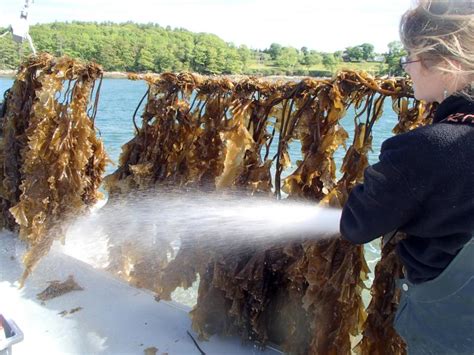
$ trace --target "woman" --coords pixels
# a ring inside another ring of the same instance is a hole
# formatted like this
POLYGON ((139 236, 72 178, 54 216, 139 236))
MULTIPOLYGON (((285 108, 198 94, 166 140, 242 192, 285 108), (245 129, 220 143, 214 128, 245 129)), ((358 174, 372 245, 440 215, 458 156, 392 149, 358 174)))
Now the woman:
POLYGON ((472 85, 474 76, 474 6, 472 0, 430 1, 420 0, 417 7, 404 13, 400 26, 401 39, 409 55, 402 64, 412 79, 415 97, 420 100, 440 103, 433 118, 433 124, 390 138, 382 144, 380 162, 366 169, 364 183, 354 188, 343 210, 340 225, 341 234, 348 240, 358 244, 365 243, 392 231, 405 232, 409 237, 397 243, 397 252, 404 266, 405 278, 400 283, 402 295, 394 326, 405 341, 410 354, 427 353, 443 354, 462 353, 474 353, 474 220, 474 102, 472 85))

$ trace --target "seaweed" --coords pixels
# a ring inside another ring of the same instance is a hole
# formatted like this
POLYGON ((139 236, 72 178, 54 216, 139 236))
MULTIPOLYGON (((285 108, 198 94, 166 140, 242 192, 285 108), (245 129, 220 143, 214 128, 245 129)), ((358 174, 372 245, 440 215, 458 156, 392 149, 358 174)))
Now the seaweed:
MULTIPOLYGON (((52 299, 73 291, 80 291, 84 289, 77 284, 72 275, 70 275, 66 281, 61 282, 57 280, 51 281, 49 282, 49 286, 44 290, 41 293, 37 294, 37 299, 44 301, 52 299)), ((68 313, 74 313, 77 309, 71 311, 68 313)))
MULTIPOLYGON (((189 73, 133 75, 129 79, 146 81, 149 87, 141 100, 146 102, 140 125, 136 121, 138 106, 133 117, 136 132, 134 138, 123 146, 118 169, 104 180, 110 197, 104 209, 121 203, 134 194, 174 190, 176 194, 198 191, 217 194, 235 194, 279 199, 282 203, 293 200, 312 201, 315 206, 343 207, 351 188, 362 181, 372 143, 372 129, 382 115, 385 100, 391 99, 393 109, 400 117, 393 133, 400 133, 429 123, 433 107, 414 100, 410 82, 404 78, 375 78, 363 72, 343 71, 331 79, 304 79, 300 81, 273 81, 251 77, 207 77, 189 73), (353 142, 340 122, 350 107, 355 109, 353 142), (292 161, 288 147, 295 140, 301 144, 301 161, 292 161), (338 179, 334 154, 342 146, 346 151, 338 179)), ((290 242, 278 242, 250 245, 237 241, 224 251, 205 236, 195 235, 182 241, 176 256, 166 237, 152 249, 134 243, 134 235, 123 235, 124 230, 111 230, 109 269, 135 286, 154 290, 157 300, 168 299, 177 287, 189 287, 199 278, 198 302, 191 312, 192 326, 200 338, 205 339, 215 334, 237 334, 260 347, 272 342, 293 354, 347 354, 354 350, 363 354, 401 354, 407 351, 391 325, 399 298, 394 281, 402 271, 392 245, 385 249, 375 271, 371 303, 365 311, 361 297, 368 271, 362 247, 353 245, 338 236, 298 236, 290 242), (354 349, 355 339, 361 335, 362 339, 354 349)), ((24 63, 7 98, 7 105, 1 128, 0 146, 2 226, 15 230, 28 245, 22 284, 56 239, 64 239, 64 228, 70 218, 87 211, 100 197, 98 190, 107 160, 102 143, 95 135, 94 119, 97 109, 102 71, 96 64, 85 65, 66 57, 57 58, 42 53, 24 63)))
MULTIPOLYGON (((124 145, 118 169, 105 179, 110 196, 108 204, 120 203, 121 199, 138 191, 168 189, 181 192, 198 191, 228 194, 233 193, 293 200, 314 201, 314 205, 342 207, 351 189, 362 180, 372 142, 372 128, 382 115, 384 99, 390 98, 399 118, 394 134, 428 123, 431 108, 413 99, 410 82, 403 78, 374 78, 363 72, 344 71, 332 79, 304 79, 298 82, 272 81, 256 78, 205 77, 189 73, 153 75, 134 75, 129 78, 148 82, 147 99, 140 128, 135 122, 136 136, 124 145), (345 147, 349 136, 339 123, 351 106, 355 108, 353 141, 347 149, 341 168, 342 176, 337 180, 334 153, 341 146, 345 147), (292 162, 287 149, 293 140, 301 143, 302 161, 292 162), (291 172, 283 179, 283 171, 291 172), (270 150, 277 145, 276 153, 270 150)), ((357 349, 364 353, 376 353, 395 333, 386 316, 392 317, 396 307, 388 309, 380 306, 387 298, 396 306, 392 279, 397 275, 386 273, 398 266, 394 257, 383 256, 373 287, 373 301, 368 319, 360 297, 368 271, 362 248, 336 237, 318 241, 307 238, 297 242, 277 243, 270 245, 237 245, 225 252, 212 244, 212 239, 197 235, 183 242, 175 258, 171 259, 167 242, 152 253, 118 243, 111 245, 112 270, 134 284, 144 285, 157 293, 156 299, 170 299, 172 291, 180 286, 187 288, 199 277, 198 301, 191 313, 193 328, 204 340, 214 334, 239 334, 243 339, 263 347, 269 342, 278 343, 286 352, 298 354, 310 353, 323 354, 350 353, 355 337, 361 334, 365 336, 357 349), (387 331, 374 333, 370 330, 383 325, 387 331), (146 273, 140 265, 148 265, 146 273)), ((385 350, 400 353, 405 351, 398 338, 395 345, 385 350)))
POLYGON ((15 81, 7 97, 7 108, 2 123, 3 134, 1 138, 3 175, 0 196, 2 207, 2 226, 18 231, 20 238, 27 242, 29 248, 24 257, 25 269, 21 279, 22 284, 43 255, 48 252, 54 240, 63 238, 65 221, 85 211, 101 197, 98 189, 101 183, 107 160, 103 144, 96 136, 94 117, 98 101, 99 90, 95 91, 96 99, 91 107, 89 101, 92 96, 95 82, 102 79, 102 70, 95 64, 86 65, 67 57, 56 58, 44 53, 28 59, 18 70, 15 81), (89 108, 93 112, 90 117, 87 113, 89 108))

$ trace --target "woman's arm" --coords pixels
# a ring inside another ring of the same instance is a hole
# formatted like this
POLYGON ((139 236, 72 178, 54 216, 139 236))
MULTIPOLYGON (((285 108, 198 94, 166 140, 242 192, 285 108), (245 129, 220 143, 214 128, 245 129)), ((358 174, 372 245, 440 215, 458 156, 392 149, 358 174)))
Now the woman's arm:
POLYGON ((381 154, 380 162, 368 167, 364 173, 364 183, 353 188, 343 209, 340 224, 340 232, 345 239, 357 244, 366 243, 400 227, 406 224, 415 216, 420 205, 414 196, 404 176, 391 163, 387 154, 381 154))

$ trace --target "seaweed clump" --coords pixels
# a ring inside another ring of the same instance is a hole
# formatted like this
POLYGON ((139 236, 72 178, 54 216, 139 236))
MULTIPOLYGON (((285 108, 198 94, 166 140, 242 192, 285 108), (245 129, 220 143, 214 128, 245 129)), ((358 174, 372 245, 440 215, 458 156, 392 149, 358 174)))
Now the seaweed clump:
POLYGON ((98 190, 101 183, 107 160, 103 144, 96 136, 94 121, 97 108, 102 72, 101 68, 95 64, 86 65, 67 57, 55 58, 47 54, 40 54, 27 60, 18 71, 13 85, 6 97, 4 115, 1 124, 0 151, 1 178, 0 191, 0 201, 2 208, 2 217, 0 221, 2 226, 19 232, 19 237, 27 242, 28 250, 24 257, 25 268, 21 281, 22 285, 40 258, 48 252, 54 240, 64 237, 64 222, 85 211, 96 202, 101 195, 98 190), (94 90, 97 79, 100 85, 94 90))
MULTIPOLYGON (((403 78, 374 78, 363 72, 345 71, 328 80, 307 79, 297 82, 269 81, 253 78, 205 77, 189 73, 136 76, 130 79, 144 79, 148 82, 147 102, 134 138, 123 146, 118 169, 106 179, 111 204, 120 202, 121 198, 137 191, 170 188, 174 190, 231 193, 311 201, 316 205, 343 207, 351 188, 362 181, 372 143, 372 128, 382 115, 385 100, 390 98, 399 118, 395 133, 429 122, 430 108, 413 99, 410 82, 403 78), (350 107, 354 109, 354 135, 351 142, 340 122, 350 107), (297 140, 301 145, 301 160, 291 162, 288 145, 297 140), (336 174, 335 153, 341 146, 346 148, 339 179, 336 174)), ((404 344, 394 331, 374 332, 378 327, 391 327, 388 321, 396 308, 393 278, 397 275, 385 271, 398 268, 392 254, 384 255, 373 286, 373 298, 368 319, 361 297, 368 271, 362 248, 338 238, 317 241, 307 238, 300 241, 250 246, 238 253, 217 249, 205 238, 196 237, 183 242, 175 258, 171 260, 167 242, 151 250, 140 250, 138 246, 117 243, 110 246, 112 259, 110 269, 132 283, 156 291, 158 299, 170 299, 172 291, 181 286, 187 288, 199 277, 198 301, 191 313, 193 329, 204 339, 214 334, 236 334, 261 346, 271 342, 281 345, 284 351, 297 354, 350 354, 356 335, 365 335, 358 349, 369 354, 404 353, 404 344), (393 346, 382 348, 389 341, 393 346)))

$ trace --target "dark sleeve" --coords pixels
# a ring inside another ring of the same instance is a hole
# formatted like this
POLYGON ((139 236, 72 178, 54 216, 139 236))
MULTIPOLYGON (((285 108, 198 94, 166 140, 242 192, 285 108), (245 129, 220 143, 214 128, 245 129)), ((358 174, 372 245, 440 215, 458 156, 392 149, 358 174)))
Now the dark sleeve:
POLYGON ((356 244, 367 243, 402 226, 412 219, 419 207, 419 203, 412 194, 409 186, 403 175, 393 165, 390 161, 387 154, 381 154, 379 162, 367 168, 364 173, 364 183, 354 187, 343 209, 340 224, 340 232, 344 238, 356 244))

